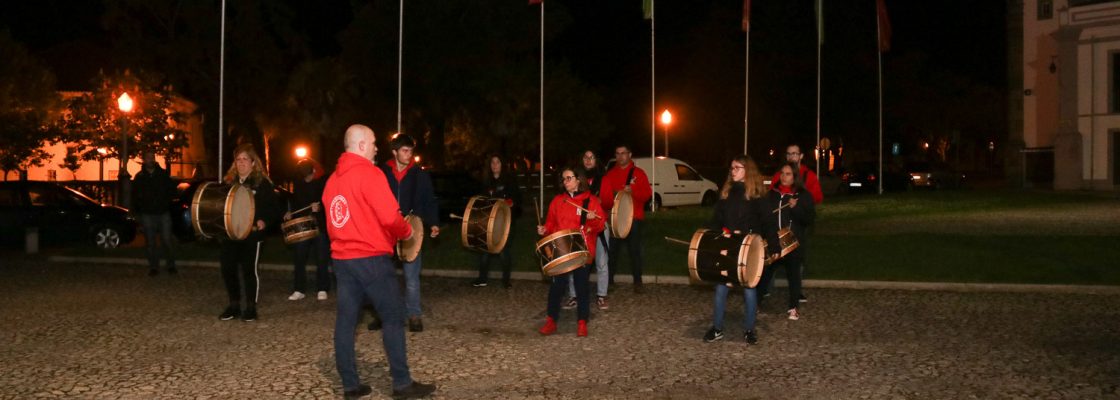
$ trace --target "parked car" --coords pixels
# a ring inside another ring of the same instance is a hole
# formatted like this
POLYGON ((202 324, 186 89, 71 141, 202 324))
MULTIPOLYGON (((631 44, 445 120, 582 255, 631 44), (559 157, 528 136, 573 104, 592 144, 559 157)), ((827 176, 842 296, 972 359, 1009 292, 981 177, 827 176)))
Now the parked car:
POLYGON ((943 188, 959 188, 964 185, 965 175, 957 171, 949 165, 944 163, 912 162, 907 164, 907 171, 910 178, 911 187, 920 188, 940 189, 943 188))
MULTIPOLYGON (((693 167, 686 162, 673 158, 657 157, 655 164, 650 157, 633 158, 634 164, 643 170, 649 177, 654 188, 654 195, 651 202, 661 206, 703 205, 707 206, 715 203, 718 198, 718 188, 715 183, 702 177, 693 167), (656 171, 651 167, 656 164, 656 171)), ((608 164, 609 168, 615 164, 612 159, 608 164)))
POLYGON ((7 240, 24 237, 26 227, 34 227, 38 229, 40 239, 43 243, 85 241, 102 248, 115 248, 134 239, 137 232, 137 222, 124 208, 100 203, 80 192, 51 182, 33 181, 15 181, 11 182, 0 182, 0 235, 7 240))
MULTIPOLYGON (((168 207, 172 222, 172 232, 179 241, 192 241, 196 239, 196 234, 192 225, 191 206, 195 192, 200 185, 207 181, 182 181, 177 186, 177 192, 168 207)), ((290 192, 279 186, 274 186, 277 195, 280 203, 280 209, 285 212, 292 197, 290 192)), ((280 234, 279 223, 266 227, 266 234, 280 234)))
POLYGON ((861 162, 854 164, 850 167, 841 169, 836 175, 840 178, 840 182, 837 186, 835 194, 876 193, 881 183, 884 191, 905 191, 908 187, 908 176, 899 172, 896 167, 884 165, 883 176, 878 176, 879 168, 877 162, 861 162))

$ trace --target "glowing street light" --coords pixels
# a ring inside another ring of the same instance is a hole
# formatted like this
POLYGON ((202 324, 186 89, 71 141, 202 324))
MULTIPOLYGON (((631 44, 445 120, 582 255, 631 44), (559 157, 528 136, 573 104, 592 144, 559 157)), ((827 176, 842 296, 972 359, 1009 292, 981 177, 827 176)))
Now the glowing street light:
MULTIPOLYGON (((128 151, 128 122, 127 118, 122 118, 122 144, 119 159, 120 163, 118 176, 120 193, 119 194, 120 204, 125 208, 130 208, 130 176, 127 169, 128 151)), ((134 102, 132 98, 126 93, 122 93, 117 100, 119 110, 127 115, 133 110, 134 102)))
POLYGON ((308 154, 308 150, 306 146, 297 146, 294 151, 295 155, 299 158, 302 159, 306 158, 308 154))
POLYGON ((665 109, 661 115, 661 121, 664 126, 665 130, 665 155, 667 158, 669 154, 668 152, 669 144, 668 140, 669 130, 669 126, 672 121, 672 115, 668 109, 665 109))

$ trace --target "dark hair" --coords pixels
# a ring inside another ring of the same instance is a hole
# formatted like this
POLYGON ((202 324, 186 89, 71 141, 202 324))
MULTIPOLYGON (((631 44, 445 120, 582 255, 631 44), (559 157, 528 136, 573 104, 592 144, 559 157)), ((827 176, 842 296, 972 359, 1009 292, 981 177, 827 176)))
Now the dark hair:
POLYGON ((804 187, 804 183, 801 176, 800 171, 800 167, 798 163, 790 162, 785 162, 780 165, 778 170, 779 172, 779 180, 777 185, 780 185, 780 175, 781 169, 787 166, 790 167, 792 172, 794 176, 794 180, 791 186, 793 189, 798 190, 804 187))
POLYGON ((624 148, 628 151, 632 153, 633 152, 631 147, 628 143, 622 142, 617 144, 616 144, 614 148, 616 150, 619 148, 624 148))
POLYGON ((297 178, 302 179, 309 175, 313 174, 315 169, 314 164, 310 159, 303 159, 298 162, 296 166, 296 170, 298 174, 297 178))
POLYGON ((390 141, 390 146, 392 150, 396 151, 403 147, 409 147, 416 148, 416 141, 409 135, 401 133, 393 135, 390 141))
POLYGON ((498 154, 494 153, 487 156, 483 171, 483 183, 488 184, 492 183, 494 180, 493 174, 490 168, 490 163, 494 158, 498 158, 502 166, 501 171, 502 178, 507 173, 507 169, 504 157, 498 154))
POLYGON ((588 190, 587 176, 585 171, 581 168, 567 166, 559 170, 561 172, 557 175, 558 185, 561 192, 565 192, 564 181, 563 175, 565 171, 571 171, 579 181, 579 185, 576 191, 584 191, 588 190))

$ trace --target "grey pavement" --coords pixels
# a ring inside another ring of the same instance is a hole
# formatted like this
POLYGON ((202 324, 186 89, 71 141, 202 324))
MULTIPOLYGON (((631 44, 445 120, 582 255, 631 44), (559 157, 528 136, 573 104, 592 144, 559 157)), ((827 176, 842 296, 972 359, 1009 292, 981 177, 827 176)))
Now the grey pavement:
MULTIPOLYGON (((414 378, 440 386, 433 398, 732 398, 954 398, 1120 398, 1120 295, 1108 292, 1034 292, 812 288, 800 322, 784 319, 783 288, 768 299, 759 322, 760 344, 750 347, 741 339, 742 297, 730 298, 724 341, 707 344, 700 339, 710 324, 712 304, 710 288, 680 285, 647 285, 647 294, 633 295, 626 284, 615 287, 608 311, 593 310, 589 338, 576 338, 574 311, 562 312, 559 332, 547 338, 536 334, 546 302, 547 285, 538 281, 517 281, 512 289, 470 287, 466 279, 428 276, 423 279, 425 332, 408 334, 409 358, 414 378)), ((146 266, 53 261, 9 255, 0 266, 0 398, 111 398, 116 399, 341 398, 332 347, 334 300, 289 302, 290 273, 263 270, 258 322, 218 321, 226 297, 216 268, 184 267, 177 276, 147 277, 146 266)), ((389 397, 389 378, 379 334, 357 330, 360 374, 375 390, 373 398, 389 397)))

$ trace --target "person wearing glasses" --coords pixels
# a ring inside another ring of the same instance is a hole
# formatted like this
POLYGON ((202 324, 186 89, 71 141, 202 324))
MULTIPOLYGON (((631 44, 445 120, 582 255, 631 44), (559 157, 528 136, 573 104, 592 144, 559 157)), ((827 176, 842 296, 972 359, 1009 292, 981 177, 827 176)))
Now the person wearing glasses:
POLYGON ((614 198, 617 192, 624 191, 630 192, 634 206, 632 227, 626 239, 611 238, 609 242, 609 280, 612 285, 618 265, 617 261, 619 252, 624 245, 628 250, 634 284, 633 288, 634 292, 640 294, 645 292, 642 283, 643 254, 642 237, 645 204, 652 198, 652 188, 646 173, 632 162, 630 146, 620 145, 615 148, 615 166, 608 171, 602 180, 600 191, 603 208, 609 210, 614 206, 614 198))
MULTIPOLYGON (((597 235, 596 244, 600 251, 596 252, 594 260, 597 280, 597 306, 599 310, 607 310, 609 306, 607 301, 608 289, 608 255, 607 247, 608 233, 604 231, 597 235)), ((591 150, 585 150, 582 155, 582 167, 587 178, 590 194, 599 197, 603 172, 598 164, 596 154, 591 150)), ((568 300, 562 308, 569 309, 575 308, 577 305, 574 281, 569 282, 568 300)))
MULTIPOLYGON (((820 205, 823 201, 823 194, 818 177, 813 170, 802 163, 803 155, 798 144, 790 144, 786 150, 786 161, 795 165, 795 171, 804 187, 812 196, 815 205, 820 205)), ((778 187, 780 180, 780 171, 776 171, 771 181, 771 188, 773 189, 778 187)), ((801 270, 802 277, 805 271, 806 256, 804 256, 806 249, 802 249, 803 255, 801 264, 797 267, 801 270)), ((805 232, 805 236, 798 236, 798 237, 803 248, 806 243, 810 232, 805 232)), ((800 302, 809 302, 802 292, 799 299, 800 302)), ((762 289, 764 296, 768 295, 769 287, 762 289)))
MULTIPOLYGON (((560 185, 564 191, 554 197, 548 208, 545 225, 537 225, 537 234, 544 236, 566 229, 579 229, 590 253, 589 261, 594 259, 596 252, 596 236, 605 229, 604 213, 599 199, 588 191, 587 179, 581 170, 570 167, 562 169, 560 185)), ((562 297, 565 293, 571 278, 575 283, 578 321, 577 336, 584 337, 588 335, 587 323, 589 316, 588 278, 590 266, 585 265, 570 272, 553 277, 548 294, 547 316, 544 324, 538 331, 543 335, 550 335, 556 331, 562 297)))
MULTIPOLYGON (((766 242, 767 255, 773 258, 779 254, 779 248, 776 219, 769 217, 767 189, 762 180, 762 176, 754 162, 747 155, 741 155, 732 159, 728 176, 720 191, 720 200, 715 204, 712 217, 705 227, 710 230, 723 232, 724 236, 729 237, 733 234, 745 234, 752 233, 760 235, 766 242)), ((723 339, 723 320, 729 291, 734 286, 730 283, 715 284, 713 325, 702 339, 706 342, 713 342, 723 339)), ((744 316, 743 320, 744 338, 748 344, 757 344, 758 336, 755 329, 757 297, 755 288, 742 286, 744 298, 744 316)))
POLYGON ((763 275, 758 287, 765 288, 771 282, 776 268, 780 266, 785 268, 789 287, 787 316, 789 320, 798 320, 801 316, 798 310, 802 279, 800 267, 804 258, 806 229, 813 224, 815 217, 815 205, 813 197, 800 180, 800 175, 796 173, 797 165, 791 162, 782 165, 779 170, 778 186, 769 191, 767 208, 771 210, 767 216, 778 222, 778 229, 790 228, 799 241, 799 247, 775 263, 764 269, 763 275))

